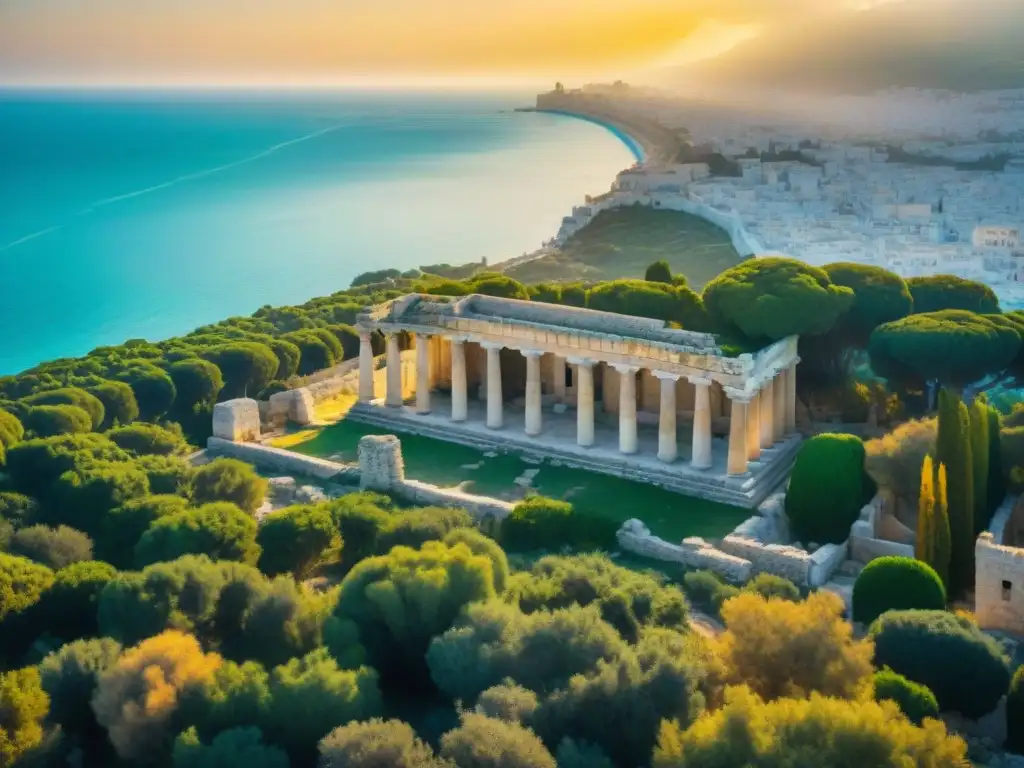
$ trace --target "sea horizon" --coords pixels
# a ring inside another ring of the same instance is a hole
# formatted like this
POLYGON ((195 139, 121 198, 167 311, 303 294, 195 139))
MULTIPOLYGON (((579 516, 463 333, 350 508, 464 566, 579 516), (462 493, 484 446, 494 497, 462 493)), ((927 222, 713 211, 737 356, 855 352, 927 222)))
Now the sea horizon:
POLYGON ((586 194, 605 192, 617 172, 635 162, 631 149, 611 129, 565 116, 513 112, 532 103, 533 93, 517 92, 224 89, 0 89, 0 165, 8 169, 0 181, 0 273, 10 306, 0 323, 0 375, 18 372, 49 359, 82 355, 94 348, 135 338, 164 339, 231 316, 250 314, 261 306, 294 304, 346 288, 358 273, 376 269, 505 260, 539 247, 586 194))

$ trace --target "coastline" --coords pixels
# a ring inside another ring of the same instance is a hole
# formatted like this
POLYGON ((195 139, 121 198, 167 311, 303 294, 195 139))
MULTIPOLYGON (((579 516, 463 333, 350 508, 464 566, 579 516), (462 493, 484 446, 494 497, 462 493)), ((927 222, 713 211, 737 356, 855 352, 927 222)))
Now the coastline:
POLYGON ((592 123, 600 126, 612 133, 630 149, 639 165, 646 162, 650 154, 650 143, 640 136, 634 135, 628 127, 607 118, 564 109, 521 108, 514 111, 528 113, 553 114, 572 118, 592 123))

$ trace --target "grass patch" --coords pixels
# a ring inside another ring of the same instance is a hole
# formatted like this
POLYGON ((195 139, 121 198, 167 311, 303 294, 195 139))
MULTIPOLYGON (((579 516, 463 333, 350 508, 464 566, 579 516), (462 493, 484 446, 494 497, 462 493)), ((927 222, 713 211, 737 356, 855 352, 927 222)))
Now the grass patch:
POLYGON ((558 254, 509 269, 506 274, 525 283, 584 280, 593 281, 626 278, 642 278, 648 265, 662 259, 668 262, 673 273, 685 274, 691 287, 697 290, 721 272, 743 260, 733 247, 730 237, 724 230, 700 218, 684 212, 652 209, 644 206, 632 206, 603 211, 587 226, 571 238, 558 254))
MULTIPOLYGON (((524 491, 513 481, 530 468, 539 470, 532 482, 532 489, 543 495, 572 502, 579 513, 621 522, 631 518, 642 519, 656 535, 676 543, 689 535, 712 539, 723 537, 752 513, 748 510, 671 492, 660 488, 615 477, 549 464, 531 465, 512 453, 489 457, 479 450, 415 435, 400 433, 407 476, 443 487, 460 486, 468 492, 512 500, 522 498, 524 491)), ((390 434, 396 431, 345 421, 327 427, 291 433, 274 441, 273 445, 308 455, 356 462, 359 439, 368 434, 390 434)))

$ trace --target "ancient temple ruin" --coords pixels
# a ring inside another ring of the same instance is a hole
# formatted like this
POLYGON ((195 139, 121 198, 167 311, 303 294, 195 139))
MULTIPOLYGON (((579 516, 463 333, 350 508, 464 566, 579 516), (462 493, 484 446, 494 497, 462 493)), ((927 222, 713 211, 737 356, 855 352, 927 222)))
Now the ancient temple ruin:
POLYGON ((357 318, 360 335, 359 404, 348 417, 472 445, 527 452, 584 468, 621 475, 744 506, 756 504, 779 483, 791 463, 798 443, 795 413, 797 337, 785 338, 755 353, 729 357, 713 335, 671 328, 663 321, 572 307, 478 295, 447 297, 411 294, 368 309, 357 318), (372 333, 383 333, 387 350, 382 360, 373 356, 372 333), (386 371, 383 378, 374 374, 382 362, 386 371))

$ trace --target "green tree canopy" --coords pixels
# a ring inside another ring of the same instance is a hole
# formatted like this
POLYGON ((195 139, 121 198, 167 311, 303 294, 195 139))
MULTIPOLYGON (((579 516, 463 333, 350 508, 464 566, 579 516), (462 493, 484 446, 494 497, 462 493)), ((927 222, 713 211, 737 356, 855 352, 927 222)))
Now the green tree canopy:
POLYGON ((300 658, 295 658, 273 670, 270 682, 270 703, 263 731, 276 743, 286 748, 295 765, 310 765, 315 758, 318 743, 334 729, 352 721, 367 719, 381 714, 383 709, 376 671, 367 667, 351 670, 341 669, 325 649, 321 648, 300 658))
POLYGON ((840 334, 845 342, 861 347, 865 347, 872 331, 879 325, 901 319, 913 311, 913 300, 906 283, 899 275, 879 267, 851 262, 838 262, 827 265, 823 268, 833 284, 850 288, 854 294, 853 303, 848 312, 841 316, 834 329, 840 334))
POLYGON ((963 310, 949 310, 938 312, 912 315, 901 320, 879 326, 871 335, 868 349, 875 372, 902 385, 919 387, 931 381, 962 387, 1004 370, 1014 361, 1021 347, 1021 335, 1013 329, 988 317, 963 310))
POLYGON ((185 415, 213 405, 224 386, 224 381, 220 369, 212 362, 196 358, 188 358, 175 363, 169 367, 168 372, 176 389, 175 411, 176 415, 185 415))
POLYGON ((600 283, 587 293, 587 305, 590 309, 675 322, 688 330, 707 331, 707 321, 701 297, 688 287, 640 280, 624 279, 600 283))
POLYGON ((174 383, 169 375, 159 368, 150 364, 133 367, 125 376, 127 382, 133 390, 139 409, 141 419, 145 421, 155 421, 171 410, 176 397, 176 391, 174 383))
POLYGON ((874 642, 874 664, 880 668, 887 667, 913 681, 928 687, 934 694, 942 711, 957 711, 970 718, 979 718, 993 710, 1006 692, 1010 682, 1010 671, 1007 660, 999 645, 970 620, 944 611, 908 610, 886 612, 871 625, 869 636, 874 642))
POLYGON ((91 560, 93 552, 93 542, 85 533, 62 525, 52 529, 41 524, 20 529, 13 536, 10 548, 12 554, 23 556, 56 570, 74 563, 91 560))
POLYGON ((906 282, 912 296, 915 313, 929 313, 947 310, 963 310, 981 314, 992 314, 1000 312, 998 299, 992 289, 985 284, 951 275, 933 275, 929 276, 909 278, 906 282))
POLYGON ((122 569, 131 568, 134 564, 134 549, 143 535, 156 520, 185 512, 188 507, 188 501, 180 496, 170 495, 152 495, 130 500, 123 505, 112 510, 105 516, 96 539, 98 555, 104 560, 122 569))
POLYGON ((87 744, 102 739, 99 727, 90 704, 100 675, 116 663, 121 651, 121 646, 109 637, 76 641, 65 645, 45 658, 39 667, 42 686, 50 698, 49 720, 60 726, 65 733, 87 744))
POLYGON ((353 631, 377 668, 388 673, 401 674, 404 669, 425 677, 424 656, 431 640, 449 629, 465 605, 496 597, 493 566, 489 557, 473 553, 464 543, 450 547, 440 542, 426 542, 419 551, 400 546, 392 549, 388 554, 363 560, 352 569, 342 583, 334 616, 325 627, 327 643, 338 659, 350 654, 349 646, 353 631))
POLYGON ((190 495, 192 481, 195 471, 189 461, 184 457, 172 456, 144 455, 138 458, 135 463, 146 475, 149 482, 150 491, 154 494, 163 494, 176 495, 185 497, 190 495))
POLYGON ((456 625, 431 643, 427 659, 432 678, 440 690, 452 699, 472 704, 482 692, 510 678, 519 685, 538 694, 545 694, 565 686, 574 675, 594 671, 600 662, 617 658, 626 652, 626 644, 612 626, 602 620, 596 606, 585 608, 574 606, 553 611, 525 614, 513 606, 494 601, 469 605, 456 625))
POLYGON ((262 519, 256 541, 262 550, 259 562, 260 571, 272 576, 287 572, 298 579, 305 578, 330 546, 336 548, 341 544, 336 529, 327 509, 305 505, 296 505, 271 513, 262 519))
POLYGON ((141 566, 174 560, 184 555, 206 555, 215 560, 230 560, 253 564, 259 558, 260 548, 256 542, 257 522, 230 502, 213 502, 200 507, 156 519, 140 539, 135 550, 136 563, 141 566))
POLYGON ((422 507, 399 512, 390 516, 384 529, 379 532, 377 538, 377 553, 385 554, 395 546, 402 546, 416 548, 429 541, 442 541, 452 530, 473 526, 472 518, 466 510, 457 508, 437 507, 422 507))
POLYGON ((850 527, 857 519, 862 507, 873 493, 873 484, 865 473, 865 450, 863 441, 855 435, 826 433, 814 436, 800 446, 784 505, 797 541, 822 544, 829 543, 840 544, 849 537, 850 527))
POLYGON ((554 758, 534 732, 517 723, 494 719, 475 713, 464 713, 459 727, 442 736, 440 753, 461 768, 557 768, 554 758))
POLYGON ((4 621, 7 617, 18 613, 35 604, 47 588, 53 583, 54 575, 51 569, 25 558, 0 552, 0 622, 4 621))
POLYGON ((99 429, 105 420, 105 407, 99 398, 85 390, 77 387, 66 387, 57 389, 44 391, 25 398, 25 402, 31 405, 68 405, 80 408, 89 414, 92 429, 99 429))
POLYGON ((30 408, 24 419, 24 425, 34 436, 43 438, 60 435, 89 432, 92 428, 92 422, 90 416, 85 410, 73 405, 41 405, 30 408))
POLYGON ((407 768, 453 768, 449 762, 435 757, 430 746, 421 740, 407 723, 397 720, 373 719, 365 722, 354 722, 335 729, 319 743, 320 768, 407 768))
POLYGON ((911 557, 889 556, 872 560, 858 576, 854 586, 852 600, 854 620, 868 625, 888 610, 909 609, 921 609, 942 610, 946 605, 946 592, 942 581, 937 573, 927 564, 911 557))
POLYGON ((130 456, 102 434, 68 434, 26 441, 18 444, 8 452, 7 467, 14 489, 29 496, 45 500, 52 497, 55 486, 61 475, 83 464, 97 461, 104 462, 129 462, 130 456))
POLYGON ((165 455, 182 454, 187 450, 188 446, 180 431, 154 424, 140 423, 118 427, 109 430, 106 434, 114 443, 134 456, 149 455, 165 455))
POLYGON ((40 601, 33 607, 31 619, 39 634, 46 632, 53 636, 67 641, 85 637, 95 636, 98 632, 97 615, 99 596, 106 584, 114 578, 116 571, 111 565, 98 561, 85 561, 71 564, 57 571, 52 584, 41 596, 40 601))
POLYGON ((255 342, 235 342, 203 350, 202 357, 216 365, 223 375, 224 385, 220 394, 221 399, 237 398, 255 394, 266 387, 274 379, 280 364, 277 355, 267 345, 255 342))
POLYGON ((198 468, 193 478, 193 499, 198 504, 219 501, 231 502, 248 513, 254 513, 263 502, 267 491, 267 481, 259 476, 251 465, 236 459, 220 458, 198 468))
POLYGON ((945 726, 937 720, 930 720, 920 729, 900 716, 894 702, 855 701, 850 702, 815 694, 806 699, 781 699, 767 703, 745 688, 733 688, 727 692, 725 706, 701 719, 685 730, 676 723, 665 723, 662 727, 652 764, 653 768, 715 768, 729 766, 756 766, 760 768, 784 768, 808 763, 825 766, 872 766, 876 768, 900 768, 911 765, 938 768, 958 768, 966 763, 966 745, 961 738, 948 735, 945 726))
POLYGON ((650 282, 657 282, 669 284, 673 284, 673 276, 668 262, 664 260, 658 260, 649 265, 645 270, 644 280, 650 282))
POLYGON ((286 753, 276 747, 264 744, 263 735, 259 728, 251 727, 229 729, 216 735, 209 745, 201 743, 194 727, 180 734, 175 741, 172 758, 174 768, 236 768, 242 766, 246 768, 289 768, 290 764, 286 753))
POLYGON ((735 328, 747 338, 777 340, 793 335, 817 335, 829 331, 854 302, 854 294, 850 288, 833 284, 825 271, 794 259, 771 257, 748 260, 721 273, 704 288, 703 299, 705 307, 712 319, 724 329, 735 328))
POLYGON ((25 753, 41 743, 43 736, 42 722, 48 710, 49 700, 41 686, 39 671, 33 666, 0 674, 0 766, 15 765, 25 753))
POLYGON ((105 417, 102 423, 102 428, 106 429, 113 426, 130 424, 139 417, 139 407, 133 390, 126 382, 108 380, 91 387, 87 390, 102 402, 105 410, 105 417))

